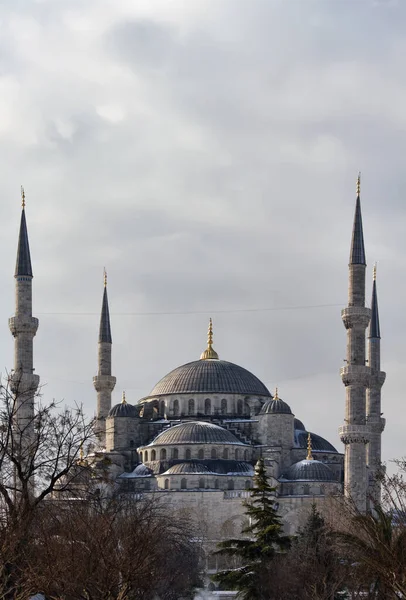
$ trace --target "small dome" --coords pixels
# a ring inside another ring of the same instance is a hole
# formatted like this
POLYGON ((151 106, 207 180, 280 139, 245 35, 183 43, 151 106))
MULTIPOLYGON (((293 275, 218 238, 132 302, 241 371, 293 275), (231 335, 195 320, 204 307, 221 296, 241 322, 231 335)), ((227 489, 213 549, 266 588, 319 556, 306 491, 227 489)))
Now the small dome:
POLYGON ((190 421, 176 425, 165 430, 161 433, 149 444, 151 446, 160 445, 195 444, 233 444, 244 445, 228 430, 208 422, 191 422, 190 421))
POLYGON ((334 474, 326 464, 316 460, 303 460, 290 466, 280 478, 281 480, 296 481, 336 481, 334 474))
POLYGON ((209 459, 211 460, 193 461, 189 461, 176 464, 170 467, 163 475, 193 474, 202 474, 233 475, 254 476, 254 471, 252 465, 246 462, 229 460, 215 459, 209 459))
POLYGON ((192 462, 187 462, 176 464, 169 468, 164 474, 165 475, 195 474, 208 474, 212 472, 209 469, 205 464, 191 461, 192 462))
POLYGON ((295 430, 306 431, 305 427, 302 421, 296 418, 294 420, 294 428, 295 430))
POLYGON ((148 476, 152 474, 152 471, 145 465, 141 463, 133 470, 133 474, 137 476, 148 476))
POLYGON ((293 414, 288 404, 278 397, 276 395, 275 398, 266 401, 261 410, 259 414, 293 414))
MULTIPOLYGON (((323 438, 317 434, 311 433, 311 445, 313 451, 330 452, 338 453, 333 445, 323 438)), ((308 431, 296 429, 295 434, 295 448, 307 448, 308 436, 308 431)))
POLYGON ((126 402, 122 402, 115 405, 109 410, 108 417, 139 417, 139 412, 138 408, 126 402))

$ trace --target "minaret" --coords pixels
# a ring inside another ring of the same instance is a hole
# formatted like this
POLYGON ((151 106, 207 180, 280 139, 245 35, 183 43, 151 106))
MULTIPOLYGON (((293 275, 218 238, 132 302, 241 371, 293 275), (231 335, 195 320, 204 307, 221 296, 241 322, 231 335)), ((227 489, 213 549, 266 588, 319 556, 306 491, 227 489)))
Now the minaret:
POLYGON ((380 370, 380 329, 378 305, 376 277, 376 264, 373 270, 373 282, 371 308, 372 313, 369 331, 369 340, 368 357, 370 372, 370 384, 367 390, 366 403, 366 409, 367 421, 370 431, 370 441, 367 448, 367 463, 369 468, 370 486, 370 494, 374 503, 379 503, 381 494, 380 485, 376 480, 377 473, 381 464, 381 439, 385 424, 385 420, 381 416, 381 389, 386 377, 386 373, 380 370))
POLYGON ((345 444, 344 482, 345 494, 351 497, 358 509, 364 512, 366 508, 367 491, 368 487, 366 464, 366 446, 369 440, 369 429, 366 423, 366 389, 369 384, 369 369, 366 365, 366 336, 365 331, 369 323, 371 315, 371 310, 365 307, 365 280, 366 262, 363 233, 360 198, 360 177, 358 175, 356 204, 349 261, 349 280, 348 307, 342 310, 342 319, 347 332, 347 343, 346 366, 341 369, 341 376, 346 389, 345 425, 339 428, 341 441, 345 444))
POLYGON ((94 386, 97 392, 97 410, 95 431, 101 445, 104 447, 106 438, 106 418, 111 407, 111 395, 116 383, 116 378, 111 375, 111 361, 112 341, 109 310, 107 292, 107 274, 104 269, 104 288, 98 342, 98 375, 93 378, 94 386))
POLYGON ((33 340, 38 328, 38 319, 32 316, 32 281, 33 277, 25 212, 25 191, 21 187, 22 203, 22 210, 15 271, 16 289, 16 315, 9 319, 9 328, 15 339, 14 368, 10 381, 12 391, 15 396, 15 411, 17 431, 26 433, 26 440, 29 440, 29 432, 33 429, 34 405, 35 397, 39 383, 39 376, 34 374, 33 359, 33 340))

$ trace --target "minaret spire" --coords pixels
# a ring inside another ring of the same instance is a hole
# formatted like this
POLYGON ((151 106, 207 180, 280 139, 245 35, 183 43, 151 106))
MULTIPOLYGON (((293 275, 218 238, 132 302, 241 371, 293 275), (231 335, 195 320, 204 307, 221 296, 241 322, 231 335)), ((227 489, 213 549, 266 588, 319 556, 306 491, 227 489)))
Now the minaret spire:
POLYGON ((25 192, 23 187, 21 187, 22 208, 17 253, 15 272, 15 277, 22 276, 33 277, 28 237, 27 227, 25 213, 25 192))
POLYGON ((376 282, 377 270, 376 262, 373 269, 373 285, 372 289, 371 312, 371 319, 369 331, 369 338, 380 338, 380 332, 379 313, 378 309, 377 288, 376 282))
POLYGON ((356 205, 354 218, 349 262, 354 265, 359 264, 366 265, 366 261, 363 231, 360 196, 361 184, 360 172, 357 179, 356 194, 357 192, 356 201, 356 205))
POLYGON ((111 407, 111 395, 116 383, 116 378, 111 375, 112 361, 111 362, 112 346, 112 341, 108 300, 107 291, 107 273, 105 268, 103 274, 103 282, 104 286, 99 330, 98 347, 98 375, 93 378, 94 386, 97 392, 97 402, 96 433, 102 446, 105 446, 106 434, 106 418, 111 407))

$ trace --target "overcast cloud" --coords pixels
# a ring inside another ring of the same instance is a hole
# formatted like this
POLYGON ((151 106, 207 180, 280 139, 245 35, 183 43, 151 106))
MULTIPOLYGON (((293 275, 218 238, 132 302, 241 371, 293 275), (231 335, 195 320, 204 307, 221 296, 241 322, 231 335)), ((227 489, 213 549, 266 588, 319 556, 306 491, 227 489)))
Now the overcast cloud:
POLYGON ((176 366, 198 358, 205 345, 208 316, 215 320, 215 347, 221 357, 250 369, 272 390, 278 384, 280 394, 306 426, 342 449, 336 430, 343 421, 345 392, 338 373, 345 354, 346 335, 339 312, 347 303, 347 267, 358 169, 362 171, 362 203, 368 263, 368 298, 373 264, 377 260, 384 371, 383 410, 388 423, 384 436, 384 459, 405 456, 404 431, 406 418, 404 389, 406 268, 405 208, 406 178, 406 5, 396 1, 236 0, 4 0, 0 5, 0 176, 1 222, 0 364, 5 370, 13 367, 13 342, 6 319, 14 313, 14 267, 20 212, 19 186, 24 183, 34 276, 34 313, 41 321, 35 344, 35 364, 47 398, 82 401, 91 415, 97 402, 91 379, 96 374, 97 339, 104 264, 108 270, 113 339, 113 373, 118 378, 113 401, 118 402, 124 388, 130 403, 146 395, 160 378, 176 366))

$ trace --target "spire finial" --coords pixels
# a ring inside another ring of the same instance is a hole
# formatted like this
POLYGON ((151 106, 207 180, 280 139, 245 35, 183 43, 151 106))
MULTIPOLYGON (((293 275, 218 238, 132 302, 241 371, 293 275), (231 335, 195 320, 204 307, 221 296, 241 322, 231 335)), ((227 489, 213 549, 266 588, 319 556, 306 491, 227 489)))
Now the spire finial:
POLYGON ((107 287, 107 272, 105 266, 103 272, 104 287, 107 287))
POLYGON ((21 195, 22 205, 22 209, 25 209, 25 191, 23 186, 21 184, 21 195))
POLYGON ((219 357, 217 353, 213 348, 213 325, 211 317, 209 320, 208 335, 207 344, 207 348, 201 355, 200 359, 203 360, 214 359, 218 361, 219 357))
POLYGON ((309 431, 307 438, 307 453, 306 460, 313 460, 312 451, 312 444, 311 435, 309 431))
POLYGON ((357 197, 360 197, 361 183, 361 172, 358 173, 357 183, 356 187, 357 197))
POLYGON ((278 400, 279 399, 278 392, 278 387, 276 387, 275 390, 274 400, 278 400))
POLYGON ((125 391, 123 389, 122 396, 122 404, 127 404, 125 391))
POLYGON ((377 263, 375 262, 373 269, 373 281, 376 281, 377 275, 377 263))

